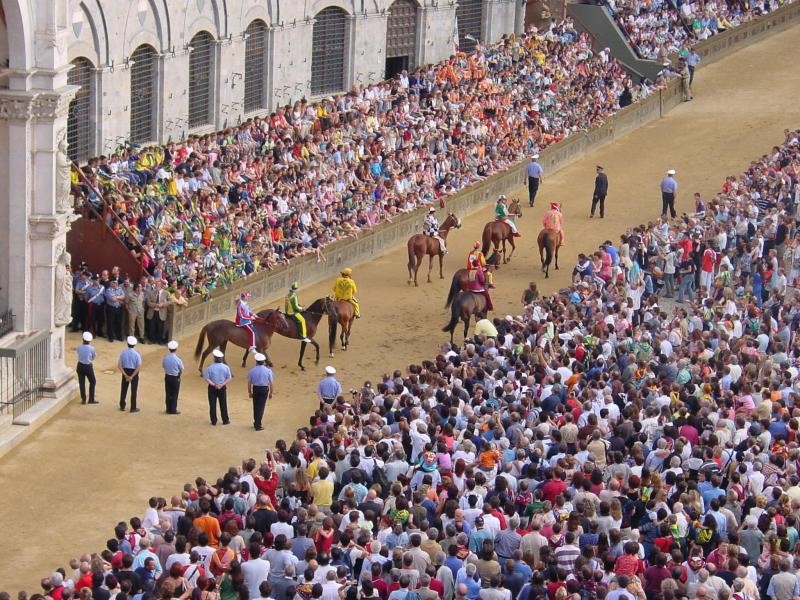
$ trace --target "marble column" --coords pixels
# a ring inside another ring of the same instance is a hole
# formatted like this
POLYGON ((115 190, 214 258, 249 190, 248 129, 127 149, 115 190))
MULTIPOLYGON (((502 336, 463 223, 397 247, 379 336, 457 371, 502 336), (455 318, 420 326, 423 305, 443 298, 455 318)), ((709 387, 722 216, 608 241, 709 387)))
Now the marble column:
POLYGON ((7 273, 9 306, 15 311, 15 330, 25 332, 50 331, 50 361, 46 389, 47 395, 60 396, 69 393, 74 386, 71 369, 65 365, 64 319, 61 308, 68 299, 64 271, 69 258, 66 252, 66 234, 74 217, 69 196, 69 162, 66 156, 66 118, 69 103, 77 90, 73 85, 54 90, 0 91, 0 121, 5 120, 8 145, 0 169, 7 182, 0 190, 0 198, 8 215, 9 257, 3 268, 7 273))

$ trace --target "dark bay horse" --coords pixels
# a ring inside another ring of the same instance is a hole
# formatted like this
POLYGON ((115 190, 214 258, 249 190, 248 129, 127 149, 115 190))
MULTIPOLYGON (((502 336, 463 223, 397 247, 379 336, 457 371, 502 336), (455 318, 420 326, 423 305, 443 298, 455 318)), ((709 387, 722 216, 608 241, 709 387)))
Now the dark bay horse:
MULTIPOLYGON (((245 328, 239 327, 232 321, 224 319, 220 319, 211 322, 204 326, 200 333, 194 354, 195 358, 201 357, 198 369, 201 373, 205 359, 215 348, 219 348, 223 353, 229 342, 246 349, 250 346, 249 334, 245 328), (208 338, 208 346, 203 350, 206 337, 208 338)), ((267 358, 267 363, 271 364, 267 352, 271 342, 271 337, 278 328, 287 326, 284 316, 278 312, 274 312, 265 319, 253 320, 252 326, 255 333, 255 344, 258 351, 264 353, 267 358)), ((243 359, 242 367, 246 366, 243 359)))
MULTIPOLYGON (((300 313, 306 322, 306 332, 311 344, 316 351, 315 364, 319 364, 320 352, 320 346, 314 339, 319 323, 324 316, 329 314, 332 309, 333 301, 328 297, 316 300, 300 313)), ((287 327, 277 327, 274 332, 286 338, 301 340, 298 365, 304 372, 303 360, 307 342, 302 342, 297 322, 288 315, 283 314, 287 327)), ((266 319, 271 313, 276 312, 273 308, 256 313, 260 317, 266 319)), ((245 363, 249 352, 249 347, 244 353, 243 364, 245 363)))
MULTIPOLYGON (((407 241, 408 257, 408 271, 409 275, 408 284, 414 283, 417 287, 417 274, 426 254, 429 258, 429 266, 427 278, 427 283, 431 282, 431 274, 433 258, 438 255, 439 259, 440 280, 443 276, 442 269, 443 258, 443 254, 438 240, 432 236, 424 234, 415 234, 407 241)), ((441 237, 446 240, 448 234, 451 229, 461 227, 461 221, 452 213, 450 213, 439 228, 438 232, 441 237)))
MULTIPOLYGON (((509 261, 515 250, 515 244, 512 230, 510 225, 502 221, 495 220, 486 224, 483 231, 482 238, 482 253, 486 256, 492 247, 495 253, 502 253, 504 265, 509 261), (511 249, 510 254, 506 254, 506 242, 510 243, 511 249)), ((509 216, 516 216, 521 217, 519 205, 519 200, 515 199, 511 203, 509 207, 509 216)))
POLYGON ((451 317, 450 322, 441 330, 450 333, 450 342, 453 343, 454 332, 459 320, 463 321, 464 325, 464 338, 466 339, 468 335, 468 330, 471 316, 476 314, 476 319, 482 318, 486 315, 487 309, 487 301, 485 296, 479 293, 468 291, 460 291, 452 302, 451 307, 451 317))
POLYGON ((548 229, 542 229, 538 235, 537 241, 541 260, 542 270, 545 274, 545 278, 549 278, 549 267, 554 258, 555 265, 555 269, 559 270, 558 261, 559 243, 560 239, 558 231, 548 229))
MULTIPOLYGON (((453 276, 449 292, 446 301, 445 308, 449 307, 459 291, 467 291, 469 280, 469 269, 463 268, 456 271, 453 276)), ((497 253, 493 253, 487 261, 487 270, 490 271, 494 269, 499 261, 499 256, 497 253)))
POLYGON ((331 309, 329 313, 329 356, 333 357, 333 351, 336 340, 337 326, 341 326, 340 343, 343 351, 346 351, 349 345, 349 340, 352 324, 355 319, 355 313, 353 304, 347 300, 331 301, 331 309))

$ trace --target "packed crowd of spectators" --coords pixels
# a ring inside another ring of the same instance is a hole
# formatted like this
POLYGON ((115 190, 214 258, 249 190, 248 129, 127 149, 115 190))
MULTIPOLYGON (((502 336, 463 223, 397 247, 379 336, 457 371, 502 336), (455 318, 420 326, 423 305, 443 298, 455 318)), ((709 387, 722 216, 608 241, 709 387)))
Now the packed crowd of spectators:
POLYGON ((792 0, 766 0, 760 2, 713 0, 704 1, 638 0, 608 0, 607 4, 622 29, 641 58, 658 61, 662 64, 668 61, 671 55, 686 52, 687 47, 699 40, 703 40, 740 25, 748 20, 769 12, 792 0))
POLYGON ((80 171, 73 171, 73 191, 79 205, 91 204, 139 258, 149 273, 176 285, 184 285, 188 296, 203 294, 233 280, 310 253, 325 261, 324 246, 337 239, 358 236, 360 231, 427 203, 445 203, 446 197, 575 132, 597 127, 623 104, 648 94, 650 89, 633 85, 621 65, 604 52, 592 52, 590 39, 566 20, 543 31, 508 37, 498 43, 407 74, 314 103, 302 100, 278 109, 268 117, 249 119, 239 126, 160 147, 125 148, 110 156, 93 159, 80 171))
POLYGON ((478 322, 486 335, 468 339, 460 349, 444 343, 438 357, 391 374, 320 407, 292 441, 279 441, 261 462, 250 458, 213 481, 197 478, 169 500, 153 496, 144 515, 116 525, 104 551, 85 555, 42 581, 43 595, 56 600, 120 600, 153 598, 314 600, 523 600, 648 599, 791 600, 800 593, 800 339, 800 304, 795 286, 800 268, 800 131, 786 131, 786 140, 726 183, 714 199, 696 198, 696 212, 668 222, 660 221, 626 231, 618 245, 603 244, 597 271, 577 273, 575 286, 542 300, 530 289, 521 316, 478 322), (677 278, 683 295, 671 311, 667 306, 677 278))

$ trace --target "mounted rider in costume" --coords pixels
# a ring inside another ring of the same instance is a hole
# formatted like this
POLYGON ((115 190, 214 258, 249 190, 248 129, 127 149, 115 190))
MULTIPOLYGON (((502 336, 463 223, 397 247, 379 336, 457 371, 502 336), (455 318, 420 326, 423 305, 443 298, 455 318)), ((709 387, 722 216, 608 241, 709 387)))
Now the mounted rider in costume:
POLYGON ((305 320, 302 314, 303 308, 300 304, 297 293, 299 289, 298 283, 294 282, 291 286, 289 292, 285 298, 285 305, 284 310, 285 314, 293 320, 296 324, 301 341, 307 343, 311 341, 307 336, 307 328, 305 320))
POLYGON ((563 223, 563 215, 560 208, 560 204, 556 202, 551 202, 549 210, 544 213, 542 220, 542 224, 545 229, 556 231, 559 233, 559 246, 563 246, 564 242, 563 223))
POLYGON ((481 250, 481 242, 476 241, 473 246, 472 250, 470 250, 467 257, 466 266, 467 270, 473 269, 473 260, 477 261, 478 268, 482 270, 488 283, 488 288, 494 288, 493 277, 493 273, 488 270, 485 258, 481 250))
POLYGON ((486 278, 483 269, 480 268, 477 259, 473 259, 469 273, 468 290, 472 292, 482 294, 486 299, 487 305, 486 312, 493 310, 493 304, 486 286, 486 278))
POLYGON ((447 254, 447 251, 445 241, 439 234, 439 224, 436 215, 436 210, 434 207, 430 207, 428 213, 424 219, 423 228, 424 233, 429 236, 434 237, 439 243, 442 254, 447 254))
POLYGON ((506 196, 504 195, 500 195, 495 206, 495 219, 498 221, 502 221, 509 225, 512 231, 513 237, 521 237, 514 222, 509 215, 506 196))
POLYGON ((242 291, 236 305, 236 310, 235 323, 237 327, 245 328, 248 331, 250 343, 250 351, 256 352, 255 332, 252 326, 252 321, 257 318, 251 310, 246 301, 251 295, 249 291, 242 291))
POLYGON ((348 301, 354 306, 354 316, 356 319, 360 318, 360 308, 355 296, 357 292, 357 286, 351 277, 352 273, 352 268, 345 268, 341 273, 340 277, 335 280, 333 287, 334 299, 338 301, 348 301))

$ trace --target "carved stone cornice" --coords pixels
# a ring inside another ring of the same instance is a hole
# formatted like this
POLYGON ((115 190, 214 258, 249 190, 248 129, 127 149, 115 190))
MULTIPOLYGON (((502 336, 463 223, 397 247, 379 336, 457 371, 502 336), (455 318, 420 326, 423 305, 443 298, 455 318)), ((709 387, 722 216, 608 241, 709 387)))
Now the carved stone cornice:
POLYGON ((56 120, 67 115, 69 104, 79 89, 78 86, 67 86, 56 91, 22 91, 6 90, 0 91, 0 119, 21 121, 36 120, 56 120))
POLYGON ((29 238, 33 240, 38 240, 42 239, 51 240, 57 239, 66 233, 71 227, 72 222, 78 217, 73 214, 56 214, 52 215, 40 214, 34 214, 29 217, 30 232, 29 230, 29 238))

